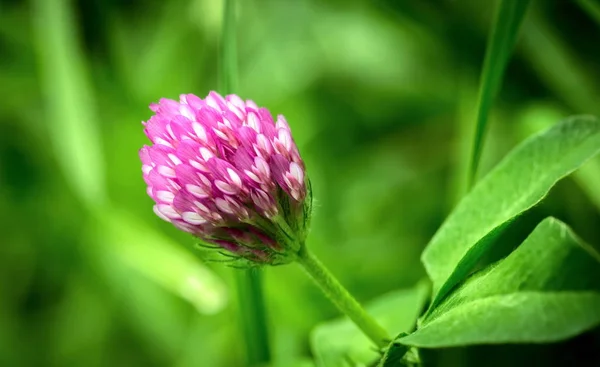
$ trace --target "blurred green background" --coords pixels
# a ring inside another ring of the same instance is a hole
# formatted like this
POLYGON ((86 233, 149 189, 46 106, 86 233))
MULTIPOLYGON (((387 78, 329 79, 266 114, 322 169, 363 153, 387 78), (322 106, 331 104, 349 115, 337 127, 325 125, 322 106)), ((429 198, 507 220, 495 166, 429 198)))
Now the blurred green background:
MULTIPOLYGON (((0 366, 241 366, 244 359, 231 267, 205 262, 193 246, 195 240, 155 217, 146 194, 137 151, 146 141, 140 121, 150 118, 148 104, 162 97, 175 98, 183 92, 202 96, 217 88, 219 38, 223 3, 217 0, 131 1, 103 0, 1 0, 0 5, 0 353, 0 366)), ((309 245, 360 300, 366 302, 390 290, 412 286, 426 275, 418 258, 426 243, 464 192, 479 77, 493 10, 492 2, 478 0, 388 1, 241 0, 238 9, 240 87, 238 94, 287 117, 312 179, 316 204, 309 245)), ((480 172, 484 174, 509 150, 527 136, 572 113, 600 114, 600 5, 593 1, 533 1, 524 22, 517 46, 492 113, 480 172)), ((278 366, 310 366, 309 332, 316 324, 339 315, 298 266, 265 269, 265 291, 274 362, 278 366)), ((600 248, 600 162, 596 159, 575 175, 559 184, 544 203, 529 214, 532 227, 540 218, 552 214, 569 224, 586 241, 600 248)), ((556 346, 485 347, 436 351, 431 359, 441 365, 506 365, 506 357, 557 365, 580 358, 600 349, 598 331, 556 346)))

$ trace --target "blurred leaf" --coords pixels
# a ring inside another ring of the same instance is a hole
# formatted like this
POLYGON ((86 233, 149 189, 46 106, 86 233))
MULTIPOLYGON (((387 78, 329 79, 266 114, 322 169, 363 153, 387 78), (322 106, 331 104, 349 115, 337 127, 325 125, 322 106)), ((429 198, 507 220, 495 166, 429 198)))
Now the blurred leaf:
MULTIPOLYGON (((331 367, 362 366, 376 361, 379 353, 374 349, 371 341, 347 318, 343 318, 324 323, 316 327, 311 336, 311 346, 318 366, 331 367)), ((429 292, 429 282, 421 281, 414 288, 395 291, 385 295, 373 301, 367 308, 370 314, 376 319, 393 335, 403 332, 410 331, 425 303, 429 292)))
POLYGON ((583 10, 587 12, 594 21, 600 26, 600 5, 597 0, 577 0, 577 1, 583 10))
POLYGON ((189 4, 189 12, 192 23, 198 27, 207 38, 219 39, 222 27, 224 6, 224 0, 191 0, 189 4))
POLYGON ((476 99, 477 93, 477 85, 474 79, 471 79, 467 71, 460 70, 459 79, 458 93, 457 97, 458 103, 455 119, 455 124, 454 129, 455 133, 452 156, 452 169, 451 173, 452 177, 449 187, 448 200, 448 212, 455 207, 462 197, 467 193, 469 177, 469 165, 472 135, 472 122, 476 117, 476 112, 473 110, 472 101, 476 99))
POLYGON ((296 99, 299 93, 309 88, 322 73, 324 61, 322 55, 313 38, 311 26, 315 23, 311 11, 315 10, 306 2, 270 2, 271 6, 258 7, 246 2, 240 2, 241 16, 239 22, 243 31, 239 33, 240 39, 239 45, 240 67, 240 76, 239 91, 240 95, 249 96, 256 101, 270 106, 290 98, 296 99))
POLYGON ((223 309, 227 300, 227 294, 223 282, 210 270, 189 252, 164 235, 148 226, 134 217, 120 210, 114 210, 98 214, 105 231, 100 251, 106 251, 110 258, 121 262, 145 277, 152 280, 177 296, 182 297, 195 306, 200 313, 213 314, 223 309))
POLYGON ((433 281, 435 296, 430 309, 436 306, 450 290, 468 274, 479 259, 488 249, 496 235, 502 232, 505 226, 519 215, 539 202, 556 182, 576 169, 600 150, 600 122, 595 118, 587 116, 577 116, 566 119, 548 130, 525 141, 510 153, 487 175, 476 186, 458 205, 434 236, 423 253, 422 260, 430 277, 433 281))
POLYGON ((239 333, 239 329, 229 313, 224 312, 215 317, 207 317, 197 314, 185 320, 184 323, 188 327, 187 332, 177 351, 177 362, 169 365, 172 367, 227 366, 238 366, 242 365, 244 351, 240 348, 231 349, 232 340, 236 340, 239 333), (227 353, 222 352, 227 349, 227 353))
POLYGON ((404 344, 421 347, 444 347, 488 343, 512 343, 551 342, 568 338, 591 328, 600 323, 600 255, 577 238, 565 224, 553 218, 546 218, 516 250, 503 260, 479 272, 452 294, 424 320, 417 331, 398 340, 404 344))
MULTIPOLYGON (((113 300, 113 323, 122 323, 116 327, 123 327, 134 335, 134 340, 138 340, 149 347, 146 352, 154 364, 163 365, 179 356, 184 342, 188 336, 189 323, 193 314, 189 308, 183 306, 180 298, 174 297, 165 289, 152 280, 139 273, 132 271, 128 265, 104 252, 94 258, 91 264, 95 272, 101 276, 108 289, 104 296, 113 300)), ((103 245, 102 236, 98 236, 97 240, 93 245, 98 246, 103 245)), ((117 335, 112 334, 109 338, 117 335)), ((201 344, 198 349, 203 348, 201 344)))
POLYGON ((520 25, 525 15, 529 0, 499 0, 497 13, 492 30, 490 34, 480 81, 477 118, 469 176, 469 187, 476 181, 477 170, 481 155, 485 130, 492 103, 498 92, 502 79, 516 40, 520 25))
POLYGON ((76 38, 77 30, 67 1, 56 0, 44 1, 36 1, 38 48, 49 112, 48 125, 59 162, 63 166, 67 179, 72 185, 78 197, 97 215, 106 226, 106 246, 100 249, 109 251, 104 255, 112 256, 193 304, 202 313, 214 313, 223 308, 225 301, 224 285, 198 260, 162 235, 122 212, 118 211, 104 212, 101 208, 106 196, 103 159, 100 144, 99 126, 84 60, 78 48, 76 38))
POLYGON ((199 40, 192 21, 191 4, 184 0, 157 3, 159 9, 153 9, 155 16, 133 17, 129 14, 117 14, 110 18, 107 28, 109 41, 110 55, 114 63, 112 66, 119 75, 120 81, 125 88, 128 96, 145 103, 151 100, 157 100, 161 97, 176 97, 183 92, 191 91, 202 86, 198 82, 203 74, 207 77, 205 67, 205 59, 215 59, 212 55, 204 56, 211 50, 206 42, 199 40))
POLYGON ((76 37, 78 30, 68 1, 58 0, 34 0, 33 13, 35 21, 36 50, 38 55, 42 90, 48 112, 47 121, 40 121, 38 127, 49 129, 51 140, 59 162, 70 185, 84 203, 89 206, 95 206, 104 202, 106 191, 100 134, 87 68, 76 37))
MULTIPOLYGON (((383 89, 386 94, 401 93, 405 98, 426 93, 429 103, 438 96, 445 96, 450 86, 449 79, 441 76, 438 71, 447 65, 448 60, 434 57, 442 52, 445 45, 433 36, 431 29, 401 12, 391 12, 383 6, 371 8, 360 2, 350 3, 345 7, 333 7, 324 1, 313 16, 315 20, 310 22, 313 39, 311 43, 316 43, 320 48, 322 58, 317 65, 323 65, 328 75, 340 78, 359 81, 358 87, 374 87, 383 89)), ((373 103, 367 94, 360 98, 353 98, 352 102, 359 109, 364 99, 370 103, 362 105, 367 116, 372 116, 378 112, 373 110, 373 103)), ((403 101, 396 100, 395 107, 403 101)))
POLYGON ((13 366, 26 365, 28 359, 25 350, 26 347, 19 338, 15 338, 14 335, 18 335, 18 319, 14 317, 9 311, 7 305, 3 303, 0 307, 0 325, 3 325, 0 329, 0 365, 7 366, 13 366))
POLYGON ((582 113, 600 114, 600 109, 596 99, 600 92, 597 81, 592 72, 593 68, 587 67, 585 57, 579 57, 568 40, 565 40, 552 23, 547 20, 537 11, 532 11, 528 22, 524 24, 522 41, 523 51, 531 66, 545 86, 566 103, 574 111, 582 113))
POLYGON ((54 332, 50 339, 53 345, 53 351, 52 360, 55 365, 84 365, 93 367, 102 365, 102 347, 106 347, 111 330, 115 328, 111 321, 111 314, 112 308, 110 303, 111 299, 104 296, 86 274, 80 272, 73 274, 68 281, 66 294, 53 317, 55 323, 54 332))
POLYGON ((270 365, 272 367, 316 367, 315 362, 307 358, 299 358, 289 361, 288 361, 284 364, 279 363, 275 363, 270 365))

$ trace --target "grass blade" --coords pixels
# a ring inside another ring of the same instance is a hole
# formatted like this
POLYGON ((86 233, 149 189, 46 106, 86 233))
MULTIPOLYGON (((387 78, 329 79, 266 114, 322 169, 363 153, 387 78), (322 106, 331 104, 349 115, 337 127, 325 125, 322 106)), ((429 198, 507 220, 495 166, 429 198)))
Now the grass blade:
POLYGON ((477 117, 468 180, 468 187, 471 188, 476 180, 477 170, 481 156, 488 117, 493 101, 497 94, 511 53, 516 40, 519 28, 530 0, 500 0, 492 30, 490 34, 480 81, 479 93, 477 105, 477 117))
POLYGON ((219 81, 221 92, 225 94, 232 93, 237 89, 238 77, 237 52, 237 45, 236 24, 235 15, 236 11, 235 0, 226 0, 224 3, 224 11, 223 18, 220 57, 219 81))

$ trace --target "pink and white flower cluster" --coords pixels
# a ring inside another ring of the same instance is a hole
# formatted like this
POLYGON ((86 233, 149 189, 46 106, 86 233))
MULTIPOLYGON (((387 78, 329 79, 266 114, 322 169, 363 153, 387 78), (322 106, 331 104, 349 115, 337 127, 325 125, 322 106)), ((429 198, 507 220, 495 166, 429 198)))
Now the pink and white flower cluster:
MULTIPOLYGON (((241 247, 256 247, 250 238, 273 247, 278 246, 268 233, 268 229, 252 224, 281 216, 282 206, 278 199, 283 195, 291 206, 301 206, 306 196, 305 167, 291 135, 290 127, 281 114, 275 120, 266 108, 260 108, 251 100, 243 100, 235 95, 222 96, 215 92, 210 92, 206 98, 202 99, 192 94, 182 94, 179 101, 162 98, 158 104, 149 105, 154 114, 144 125, 146 134, 153 144, 140 149, 143 175, 149 195, 155 202, 154 210, 158 216, 185 231, 237 253, 247 251, 241 247)), ((262 256, 256 251, 251 251, 252 256, 262 256)))

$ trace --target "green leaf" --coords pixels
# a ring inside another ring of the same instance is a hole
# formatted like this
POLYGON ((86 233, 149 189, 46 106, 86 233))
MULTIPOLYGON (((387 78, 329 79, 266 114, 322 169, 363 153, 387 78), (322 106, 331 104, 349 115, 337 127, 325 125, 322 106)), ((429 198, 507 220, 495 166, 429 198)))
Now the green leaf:
MULTIPOLYGON (((526 109, 517 123, 517 131, 519 136, 526 137, 553 126, 548 121, 556 120, 563 116, 567 115, 567 113, 554 105, 549 105, 541 104, 530 106, 526 109)), ((596 156, 573 173, 573 179, 585 194, 590 202, 595 205, 598 210, 600 210, 600 185, 597 184, 600 182, 600 157, 596 156)))
POLYGON ((57 160, 65 174, 67 182, 82 201, 90 207, 96 207, 104 202, 106 195, 103 155, 100 138, 101 134, 95 109, 95 103, 88 73, 88 66, 78 44, 75 19, 68 2, 55 0, 38 0, 33 2, 33 13, 36 35, 36 51, 38 55, 42 90, 46 104, 47 121, 40 121, 40 129, 48 129, 50 139, 56 154, 57 160))
MULTIPOLYGON (((407 365, 404 361, 404 357, 409 351, 410 347, 409 346, 393 341, 388 347, 383 356, 379 362, 378 367, 394 367, 407 365)), ((401 336, 408 335, 408 334, 402 332, 401 336)))
POLYGON ((103 259, 109 267, 113 261, 117 261, 133 271, 158 284, 168 291, 192 304, 202 314, 214 314, 221 311, 227 303, 228 294, 223 281, 190 252, 163 234, 159 232, 125 211, 113 209, 109 211, 97 211, 95 218, 100 226, 96 239, 99 244, 94 248, 88 249, 91 258, 103 259))
POLYGON ((422 261, 433 283, 435 295, 430 309, 434 308, 454 286, 464 279, 484 253, 488 250, 496 236, 515 218, 538 203, 556 182, 572 172, 600 150, 600 122, 596 118, 589 116, 574 116, 563 121, 544 132, 528 139, 505 157, 457 206, 429 243, 422 256, 422 261))
POLYGON ((476 126, 469 176, 469 187, 475 180, 483 146, 483 141, 489 113, 492 103, 498 92, 502 79, 516 40, 520 25, 525 15, 529 0, 500 0, 492 30, 490 34, 480 81, 476 126))
POLYGON ((587 330, 600 323, 600 293, 592 292, 520 292, 513 294, 492 296, 472 301, 449 311, 414 334, 399 340, 402 343, 414 346, 432 348, 459 346, 472 344, 507 343, 529 343, 552 342, 568 338, 587 330))
POLYGON ((418 330, 407 336, 399 338, 397 342, 418 347, 446 347, 472 344, 495 343, 533 343, 557 341, 568 338, 600 324, 600 255, 577 238, 566 225, 555 219, 549 218, 541 223, 523 243, 505 259, 477 273, 451 295, 423 321, 418 330))
MULTIPOLYGON (((372 343, 348 318, 341 318, 318 325, 311 334, 311 347, 319 367, 343 367, 363 365, 376 362, 380 355, 373 347, 372 343)), ((429 282, 421 281, 413 288, 395 291, 387 294, 377 299, 367 306, 369 313, 379 321, 390 333, 394 335, 411 330, 425 303, 429 293, 429 282)))

